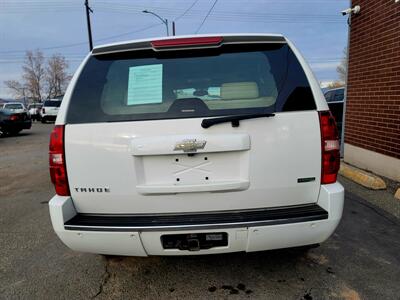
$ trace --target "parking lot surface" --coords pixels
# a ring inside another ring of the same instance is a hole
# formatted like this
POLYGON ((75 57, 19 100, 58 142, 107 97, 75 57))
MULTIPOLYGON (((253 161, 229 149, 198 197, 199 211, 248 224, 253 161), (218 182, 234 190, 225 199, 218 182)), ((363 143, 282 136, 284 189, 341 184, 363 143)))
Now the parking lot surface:
POLYGON ((0 138, 0 298, 9 299, 175 299, 233 298, 275 299, 400 299, 400 221, 354 194, 347 192, 343 220, 333 236, 319 247, 306 252, 300 249, 289 249, 246 254, 240 253, 210 256, 137 258, 133 257, 114 257, 72 252, 60 242, 51 227, 47 203, 54 193, 48 174, 48 157, 47 152, 49 135, 53 124, 34 124, 31 130, 23 131, 18 137, 0 138))

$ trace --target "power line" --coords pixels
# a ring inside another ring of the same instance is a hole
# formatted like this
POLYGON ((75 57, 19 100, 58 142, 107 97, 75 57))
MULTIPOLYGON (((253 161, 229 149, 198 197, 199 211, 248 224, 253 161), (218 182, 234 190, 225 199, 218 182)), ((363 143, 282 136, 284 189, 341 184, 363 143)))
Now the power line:
MULTIPOLYGON (((127 32, 120 34, 107 37, 94 40, 96 42, 110 40, 116 38, 147 30, 151 28, 156 27, 162 24, 163 23, 159 23, 151 25, 150 25, 134 31, 127 32)), ((81 43, 67 44, 66 44, 58 46, 47 47, 41 48, 37 48, 37 50, 50 50, 64 48, 68 48, 78 46, 85 45, 88 43, 86 42, 79 42, 81 43)), ((22 53, 27 51, 25 50, 8 50, 6 51, 0 51, 0 54, 13 53, 22 53)))
MULTIPOLYGON (((29 1, 7 0, 2 0, 2 4, 4 8, 11 7, 18 7, 16 8, 25 7, 33 7, 37 6, 42 7, 46 7, 50 5, 53 6, 80 6, 81 2, 79 1, 62 1, 58 0, 48 1, 29 1)), ((268 4, 275 3, 284 4, 288 4, 297 3, 301 5, 305 3, 316 4, 314 3, 335 4, 339 2, 348 2, 348 0, 333 0, 329 1, 325 0, 317 0, 313 1, 309 0, 302 0, 301 2, 297 0, 268 0, 268 4)), ((126 1, 120 1, 110 0, 108 1, 96 0, 96 3, 118 5, 126 5, 126 1)), ((237 0, 236 2, 243 2, 241 0, 237 0)), ((183 3, 188 3, 184 0, 183 3)), ((229 0, 234 2, 234 0, 229 0)), ((149 8, 154 8, 153 6, 149 8)))
MULTIPOLYGON (((335 20, 333 15, 303 14, 269 14, 253 12, 255 13, 230 12, 228 11, 221 12, 215 11, 210 15, 218 0, 216 0, 210 9, 195 33, 199 32, 207 19, 212 19, 218 21, 252 22, 273 23, 315 23, 319 22, 330 23, 340 23, 335 20)), ((134 13, 139 13, 135 10, 131 10, 140 6, 130 5, 125 5, 112 2, 112 7, 107 10, 105 10, 111 3, 103 1, 95 1, 95 6, 96 10, 103 10, 109 12, 113 10, 121 12, 134 13)), ((105 41, 132 34, 147 30, 162 24, 159 23, 136 30, 106 37, 94 40, 97 42, 105 41)), ((200 15, 202 11, 200 10, 190 10, 196 5, 199 0, 195 0, 190 7, 185 10, 182 14, 174 19, 177 20, 187 15, 196 17, 200 15)), ((38 48, 38 50, 50 50, 74 47, 84 45, 88 42, 80 42, 78 43, 74 43, 48 47, 38 48)), ((37 5, 37 8, 43 8, 52 2, 38 1, 33 2, 29 1, 19 1, 12 3, 5 1, 6 5, 13 4, 24 4, 37 5)), ((159 9, 162 11, 164 10, 163 14, 171 14, 176 15, 176 11, 180 9, 172 9, 163 7, 159 9)), ((22 53, 27 50, 8 50, 6 51, 0 51, 0 54, 15 53, 22 53)), ((63 2, 56 2, 60 7, 72 4, 69 2, 63 2)), ((314 1, 309 1, 307 2, 317 3, 318 1, 314 1)), ((285 3, 290 3, 287 1, 281 1, 285 3)), ((319 1, 320 2, 327 2, 325 1, 319 1)))
MULTIPOLYGON (((211 16, 210 14, 207 19, 230 21, 255 22, 272 23, 270 22, 291 23, 343 23, 339 14, 315 14, 309 13, 295 14, 279 13, 281 14, 250 12, 252 13, 229 11, 214 11, 211 16)), ((107 4, 102 5, 97 2, 96 10, 101 12, 114 13, 130 14, 132 13, 137 14, 139 10, 144 8, 140 6, 128 5, 116 5, 110 6, 107 4)), ((180 9, 176 9, 159 7, 155 8, 161 14, 173 18, 180 9)), ((202 10, 191 10, 189 14, 189 9, 185 9, 184 14, 192 17, 193 18, 197 18, 201 16, 203 12, 202 10)))
POLYGON ((177 21, 178 20, 184 16, 196 5, 199 0, 195 0, 189 8, 185 10, 182 14, 174 19, 174 21, 177 21))
MULTIPOLYGON (((78 42, 80 43, 67 44, 56 46, 49 47, 37 48, 37 50, 51 50, 55 49, 66 48, 78 46, 83 45, 88 43, 86 42, 78 42)), ((20 52, 25 52, 28 50, 9 50, 5 51, 0 51, 0 54, 7 53, 12 53, 17 52, 22 53, 20 52)))
POLYGON ((134 31, 126 32, 121 34, 110 36, 106 38, 97 39, 96 41, 104 41, 120 37, 128 35, 135 33, 141 32, 161 25, 164 24, 160 22, 160 23, 153 24, 142 28, 134 31))
MULTIPOLYGON (((60 1, 34 1, 2 0, 1 9, 0 13, 20 13, 33 12, 37 13, 46 12, 63 12, 67 10, 78 11, 80 10, 80 2, 60 1)), ((127 4, 126 2, 110 1, 97 1, 93 4, 95 8, 100 7, 114 9, 126 9, 133 8, 137 9, 136 14, 143 10, 144 6, 127 4)), ((294 4, 303 5, 308 4, 315 5, 321 3, 325 5, 336 4, 341 1, 348 2, 348 0, 336 0, 334 1, 318 0, 313 1, 309 0, 298 1, 290 0, 286 1, 282 0, 269 0, 268 5, 275 4, 294 4)), ((183 10, 178 8, 163 8, 165 9, 169 9, 176 13, 176 11, 183 10)), ((147 8, 156 10, 161 7, 145 7, 147 8)))
MULTIPOLYGON (((338 14, 323 14, 301 13, 292 14, 282 13, 273 13, 245 12, 229 11, 223 10, 225 11, 214 11, 211 17, 243 17, 245 16, 253 18, 262 18, 274 16, 279 17, 299 18, 303 18, 307 17, 312 18, 321 17, 319 18, 338 20, 342 17, 338 14)), ((109 11, 125 13, 139 13, 139 11, 143 9, 143 6, 127 5, 121 5, 115 4, 111 5, 96 2, 96 9, 100 8, 103 11, 109 11)), ((174 16, 177 11, 184 10, 179 8, 157 7, 150 8, 156 10, 161 13, 159 14, 174 16)), ((201 10, 192 10, 190 15, 195 16, 199 16, 204 12, 201 10)), ((189 8, 184 11, 184 15, 191 9, 189 8)))
POLYGON ((207 18, 210 14, 216 4, 218 0, 214 0, 214 2, 207 14, 200 25, 195 32, 197 34, 205 22, 207 18))
MULTIPOLYGON (((273 22, 290 23, 318 23, 323 22, 328 23, 342 23, 339 14, 314 14, 310 13, 294 14, 289 14, 285 13, 277 14, 253 12, 249 13, 244 12, 226 11, 214 11, 212 15, 207 17, 210 19, 229 21, 258 22, 269 23, 273 22)), ((94 8, 99 12, 111 13, 140 14, 144 7, 139 5, 123 4, 114 2, 112 3, 101 1, 96 1, 94 4, 94 8)), ((190 10, 197 2, 198 0, 193 2, 189 8, 184 10, 179 8, 157 7, 151 7, 151 9, 158 10, 161 14, 172 17, 175 17, 177 12, 182 11, 184 12, 175 19, 180 19, 182 16, 187 14, 195 18, 201 16, 203 12, 202 10, 190 10)), ((29 10, 32 7, 40 9, 67 7, 75 9, 79 7, 71 6, 71 3, 67 4, 60 3, 57 6, 55 2, 50 6, 42 2, 41 5, 28 7, 29 10)), ((25 7, 22 7, 17 10, 20 11, 25 7)), ((315 4, 317 1, 313 1, 315 4)))
MULTIPOLYGON (((257 22, 284 22, 288 23, 292 21, 295 21, 299 23, 319 23, 323 22, 330 23, 343 23, 339 17, 340 16, 328 15, 319 15, 297 14, 259 14, 233 13, 226 14, 226 13, 215 12, 207 18, 209 19, 226 21, 257 22)), ((99 12, 111 13, 130 14, 138 12, 127 9, 103 8, 97 8, 96 10, 99 12)), ((186 15, 195 18, 199 18, 203 11, 192 11, 186 15)), ((175 12, 159 12, 165 16, 170 17, 175 16, 175 12)))

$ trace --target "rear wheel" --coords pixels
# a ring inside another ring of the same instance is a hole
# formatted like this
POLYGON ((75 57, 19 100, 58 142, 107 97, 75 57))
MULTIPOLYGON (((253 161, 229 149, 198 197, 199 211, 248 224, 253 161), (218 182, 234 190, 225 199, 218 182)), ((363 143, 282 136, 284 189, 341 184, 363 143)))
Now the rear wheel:
POLYGON ((44 117, 42 118, 41 119, 41 123, 44 123, 42 124, 46 123, 46 119, 44 117))
POLYGON ((13 130, 9 130, 9 135, 14 136, 19 134, 22 130, 23 129, 11 129, 13 130))

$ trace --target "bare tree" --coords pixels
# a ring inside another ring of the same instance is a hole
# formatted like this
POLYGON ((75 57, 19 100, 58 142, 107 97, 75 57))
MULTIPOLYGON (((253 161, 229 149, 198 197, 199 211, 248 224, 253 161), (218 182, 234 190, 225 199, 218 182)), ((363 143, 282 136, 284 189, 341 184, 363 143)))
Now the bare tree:
POLYGON ((35 51, 27 51, 26 54, 24 63, 22 67, 23 71, 23 79, 28 92, 30 97, 32 97, 34 101, 41 101, 43 92, 45 76, 45 70, 44 66, 45 60, 42 52, 37 50, 35 51))
POLYGON ((46 80, 47 94, 47 98, 52 98, 63 95, 64 92, 71 77, 67 74, 68 64, 64 56, 60 54, 55 54, 47 61, 46 72, 46 80))
POLYGON ((22 68, 22 81, 10 80, 4 82, 6 86, 10 89, 15 98, 30 97, 34 102, 39 102, 46 98, 52 98, 63 95, 71 76, 67 74, 68 64, 65 57, 60 54, 55 54, 46 62, 42 52, 37 50, 35 51, 28 51, 27 50, 22 68))
POLYGON ((26 88, 23 84, 16 80, 8 80, 4 82, 5 86, 11 90, 11 92, 15 98, 25 98, 26 96, 26 88))
POLYGON ((343 87, 345 86, 344 82, 340 81, 335 81, 330 83, 329 83, 327 87, 330 89, 336 88, 343 87))
POLYGON ((343 56, 341 60, 340 64, 336 69, 337 72, 339 76, 339 80, 343 82, 347 81, 346 80, 347 72, 347 49, 346 47, 343 51, 343 56))

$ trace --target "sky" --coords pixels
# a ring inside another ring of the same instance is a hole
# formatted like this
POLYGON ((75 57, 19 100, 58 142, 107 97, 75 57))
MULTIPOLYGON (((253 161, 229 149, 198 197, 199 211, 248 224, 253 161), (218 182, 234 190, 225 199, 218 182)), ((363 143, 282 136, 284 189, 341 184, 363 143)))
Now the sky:
MULTIPOLYGON (((93 11, 91 17, 94 46, 114 42, 142 38, 166 36, 166 28, 157 17, 141 12, 146 9, 154 12, 167 19, 176 23, 176 34, 239 33, 281 33, 292 41, 309 63, 319 81, 326 82, 338 79, 336 68, 343 55, 343 50, 346 46, 348 29, 346 18, 339 13, 350 6, 349 0, 253 0, 249 1, 235 0, 88 0, 93 11)), ((84 0, 0 0, 0 98, 8 98, 12 96, 4 84, 5 80, 20 79, 25 51, 40 49, 46 58, 56 53, 64 55, 69 63, 69 72, 73 74, 89 50, 87 32, 86 16, 84 8, 84 0)))

